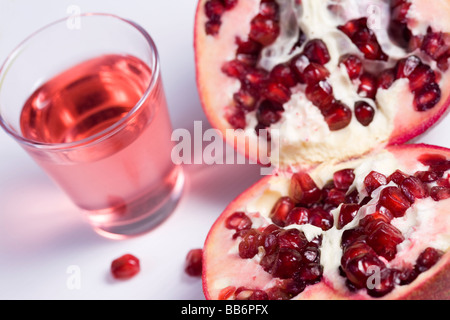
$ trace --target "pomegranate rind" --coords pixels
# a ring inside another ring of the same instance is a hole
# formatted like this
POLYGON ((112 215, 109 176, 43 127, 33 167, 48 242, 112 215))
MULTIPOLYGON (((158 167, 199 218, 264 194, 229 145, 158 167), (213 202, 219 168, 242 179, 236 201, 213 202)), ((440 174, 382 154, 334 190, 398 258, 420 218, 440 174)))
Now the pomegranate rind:
MULTIPOLYGON (((228 94, 224 88, 232 88, 234 79, 228 78, 221 72, 221 64, 232 59, 236 48, 234 36, 229 36, 225 39, 221 36, 230 32, 229 30, 220 30, 217 36, 206 35, 205 24, 207 20, 204 11, 204 5, 209 0, 199 0, 196 12, 194 31, 194 43, 197 86, 201 103, 207 118, 213 128, 217 129, 228 144, 252 161, 261 162, 258 155, 265 154, 267 148, 255 134, 250 133, 253 129, 244 132, 238 129, 234 135, 227 134, 227 130, 233 129, 226 119, 232 103, 232 93, 228 94), (257 150, 264 147, 264 150, 256 152, 249 152, 249 150, 257 150), (249 148, 249 144, 257 146, 249 148)), ((442 74, 441 87, 442 97, 439 103, 432 109, 418 113, 410 103, 400 104, 394 117, 394 126, 387 138, 382 141, 377 141, 375 148, 372 142, 366 144, 367 149, 353 154, 347 154, 338 160, 360 156, 375 149, 393 145, 403 144, 421 135, 437 124, 449 112, 450 100, 450 71, 442 74)), ((224 13, 222 20, 233 19, 234 29, 247 29, 246 23, 256 14, 259 0, 238 1, 238 6, 232 10, 224 13)), ((329 160, 325 155, 323 159, 300 159, 296 156, 293 163, 283 163, 275 164, 279 167, 295 166, 299 162, 319 162, 329 160)), ((446 16, 450 15, 450 6, 442 6, 439 15, 446 16)), ((228 27, 232 23, 227 23, 228 27)))
MULTIPOLYGON (((204 246, 203 257, 203 270, 202 277, 204 294, 206 299, 215 300, 219 299, 220 290, 227 287, 265 288, 270 283, 275 284, 277 280, 262 269, 259 264, 251 260, 241 259, 236 253, 236 241, 232 239, 234 231, 225 228, 225 221, 229 215, 246 207, 247 204, 255 200, 264 198, 268 211, 282 194, 272 190, 266 191, 274 178, 273 176, 266 176, 233 200, 215 222, 207 236, 204 246)), ((433 267, 420 275, 411 284, 398 286, 390 293, 380 298, 372 298, 364 292, 357 291, 353 293, 348 290, 338 290, 333 288, 333 284, 326 277, 319 283, 309 286, 300 294, 293 299, 304 300, 354 299, 359 300, 374 299, 397 300, 417 300, 450 299, 450 251, 447 251, 433 267)), ((450 159, 450 149, 422 144, 411 145, 391 146, 385 149, 395 156, 398 161, 408 166, 416 162, 419 155, 428 153, 444 155, 450 159)), ((248 213, 252 216, 258 218, 258 213, 248 213)), ((305 171, 315 169, 311 167, 305 171)), ((444 200, 446 205, 449 200, 444 200)), ((448 211, 442 211, 444 215, 448 211)))

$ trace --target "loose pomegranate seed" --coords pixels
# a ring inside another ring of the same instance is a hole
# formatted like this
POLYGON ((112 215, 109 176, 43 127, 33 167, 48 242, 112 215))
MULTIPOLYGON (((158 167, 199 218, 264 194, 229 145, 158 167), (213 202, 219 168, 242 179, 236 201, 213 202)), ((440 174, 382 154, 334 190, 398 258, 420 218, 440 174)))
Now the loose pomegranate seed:
POLYGON ((396 217, 402 217, 405 213, 407 209, 412 205, 409 200, 398 187, 386 187, 381 191, 380 196, 379 204, 386 208, 396 217))
POLYGON ((416 262, 415 269, 420 273, 424 272, 428 270, 436 264, 442 256, 443 252, 439 250, 429 247, 428 247, 420 254, 416 262))
POLYGON ((327 123, 330 130, 333 131, 341 130, 349 125, 351 121, 352 115, 351 109, 349 107, 338 101, 334 101, 326 110, 321 109, 324 116, 324 118, 327 123))
POLYGON ((244 110, 236 110, 233 114, 229 115, 227 119, 228 123, 235 129, 245 129, 246 125, 246 121, 245 114, 243 111, 244 110))
POLYGON ((317 207, 310 209, 309 223, 314 226, 318 227, 325 231, 330 229, 332 228, 334 223, 334 219, 332 215, 327 211, 324 209, 320 207, 317 207))
POLYGON ((313 39, 306 43, 305 47, 304 48, 304 55, 312 62, 314 62, 323 65, 329 62, 330 60, 330 55, 328 51, 328 49, 326 45, 322 40, 318 39, 313 39))
POLYGON ((436 201, 444 200, 450 198, 450 188, 448 187, 438 186, 434 186, 436 187, 432 187, 430 191, 430 196, 436 201))
POLYGON ((355 116, 358 121, 359 122, 364 126, 368 126, 373 120, 375 115, 375 111, 373 107, 366 102, 364 101, 359 101, 355 103, 355 107, 354 112, 355 110, 355 116))
POLYGON ((297 203, 304 204, 312 204, 317 202, 321 200, 322 193, 312 178, 307 173, 303 172, 299 172, 294 174, 291 179, 289 193, 290 197, 297 203))
POLYGON ((270 217, 275 224, 279 226, 285 226, 287 216, 292 209, 293 209, 295 205, 293 201, 292 201, 290 197, 281 197, 275 204, 271 211, 270 216, 270 217))
POLYGON ((244 236, 242 240, 239 244, 239 245, 238 249, 240 258, 245 259, 250 259, 254 257, 258 252, 258 248, 263 244, 262 241, 262 237, 261 233, 254 229, 249 229, 251 230, 246 231, 244 236))
POLYGON ((413 93, 419 90, 436 81, 436 79, 434 71, 428 66, 424 64, 419 64, 412 72, 409 76, 408 79, 410 80, 409 84, 410 88, 413 93))
POLYGON ((336 188, 344 190, 348 190, 353 183, 355 178, 354 170, 352 169, 343 169, 338 171, 333 174, 333 181, 336 188))
POLYGON ((252 224, 252 222, 250 218, 243 212, 238 211, 240 212, 235 212, 226 219, 225 223, 225 227, 228 229, 237 230, 235 231, 247 230, 251 228, 252 224))
POLYGON ((112 261, 111 266, 111 272, 114 278, 119 279, 127 279, 131 278, 137 274, 140 270, 140 263, 138 258, 130 254, 126 254, 112 261))
POLYGON ((254 110, 256 108, 257 98, 248 90, 242 88, 232 96, 235 102, 237 108, 241 109, 245 112, 249 112, 254 110))
POLYGON ((437 105, 441 98, 441 91, 439 86, 435 83, 430 83, 416 93, 414 101, 414 106, 417 111, 426 111, 433 108, 437 105))
POLYGON ((390 175, 387 179, 387 181, 388 183, 392 181, 393 182, 397 184, 397 185, 401 185, 404 179, 408 178, 409 176, 400 170, 396 170, 395 172, 390 175))
POLYGON ((303 76, 305 81, 307 85, 312 85, 322 80, 325 80, 330 74, 328 70, 323 66, 319 64, 313 62, 308 65, 304 70, 303 76))
POLYGON ((382 256, 390 262, 395 256, 397 252, 397 245, 404 241, 404 238, 401 232, 396 228, 390 224, 383 221, 379 221, 376 228, 368 235, 367 241, 368 245, 372 247, 378 255, 382 256))
POLYGON ((287 248, 294 249, 298 251, 300 251, 308 244, 308 240, 303 232, 298 230, 299 229, 286 229, 278 233, 278 244, 279 248, 287 248))
POLYGON ((291 96, 291 91, 281 83, 275 82, 269 82, 265 89, 264 89, 262 93, 264 97, 270 100, 278 103, 283 104, 289 101, 291 96))
POLYGON ((362 62, 360 58, 356 56, 351 54, 347 54, 347 55, 342 56, 340 60, 340 63, 344 64, 347 70, 349 76, 351 80, 353 80, 357 79, 361 76, 363 69, 362 62))
POLYGON ((285 63, 286 64, 280 64, 274 67, 271 72, 270 75, 271 80, 281 83, 288 88, 294 87, 298 82, 297 78, 294 72, 291 68, 289 64, 285 63))
POLYGON ((369 73, 365 72, 360 76, 360 84, 358 88, 358 93, 360 96, 372 99, 375 99, 378 87, 377 86, 377 80, 375 76, 369 73))
POLYGON ((377 80, 377 87, 383 89, 389 89, 395 80, 396 80, 395 71, 393 68, 391 68, 383 71, 378 75, 377 80))
POLYGON ((409 200, 411 203, 415 202, 415 199, 421 199, 425 198, 429 196, 429 192, 428 189, 422 182, 419 178, 412 176, 411 177, 405 178, 401 183, 400 187, 402 191, 409 200))
POLYGON ((273 43, 277 38, 280 32, 280 28, 279 23, 272 19, 260 14, 253 18, 251 22, 251 27, 249 36, 251 39, 260 43, 264 46, 267 46, 273 43))
POLYGON ((205 3, 205 8, 204 6, 206 16, 211 20, 218 21, 221 17, 225 11, 225 8, 221 0, 210 0, 205 3))
POLYGON ((334 99, 333 94, 333 90, 331 86, 327 81, 324 80, 312 85, 307 86, 305 93, 307 99, 311 101, 314 105, 320 108, 324 108, 331 104, 334 99))
POLYGON ((286 224, 288 225, 292 224, 296 224, 300 225, 307 224, 309 220, 309 211, 307 208, 301 207, 296 207, 290 211, 286 219, 286 224))
POLYGON ((365 177, 364 182, 365 188, 369 195, 376 189, 383 185, 387 184, 387 177, 380 173, 375 171, 372 171, 365 177))
POLYGON ((359 208, 361 207, 357 204, 343 204, 341 207, 339 215, 338 224, 336 228, 341 229, 346 225, 352 221, 358 212, 359 208))
POLYGON ((185 271, 188 275, 198 277, 196 276, 201 276, 202 272, 202 249, 193 249, 188 252, 188 253, 186 257, 185 266, 185 271))
POLYGON ((284 111, 283 106, 275 102, 267 100, 263 100, 260 104, 257 110, 257 112, 256 117, 259 123, 264 125, 265 126, 269 126, 277 122, 281 119, 281 115, 280 112, 284 111))

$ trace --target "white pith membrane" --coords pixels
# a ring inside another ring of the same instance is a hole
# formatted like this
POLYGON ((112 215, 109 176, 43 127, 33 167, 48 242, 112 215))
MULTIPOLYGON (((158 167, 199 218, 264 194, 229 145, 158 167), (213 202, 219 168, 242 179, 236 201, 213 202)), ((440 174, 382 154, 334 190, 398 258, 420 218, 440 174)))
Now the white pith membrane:
MULTIPOLYGON (((306 85, 300 84, 291 89, 292 95, 290 101, 283 105, 284 109, 281 120, 271 126, 272 148, 280 148, 271 159, 273 166, 284 167, 303 162, 319 162, 332 159, 342 160, 361 155, 377 147, 385 145, 401 136, 400 132, 408 131, 411 136, 422 127, 441 113, 440 108, 446 101, 450 88, 450 72, 443 73, 439 83, 443 99, 433 108, 424 112, 413 111, 413 95, 409 88, 409 79, 397 79, 389 89, 379 89, 375 101, 357 94, 358 80, 351 82, 344 66, 338 63, 342 55, 350 53, 363 58, 362 54, 347 36, 336 28, 351 20, 376 14, 378 28, 373 28, 382 49, 391 58, 386 62, 364 60, 364 70, 377 74, 381 70, 394 67, 398 60, 410 55, 416 55, 426 64, 436 70, 436 63, 419 50, 408 52, 390 42, 386 29, 390 19, 389 1, 351 0, 302 0, 300 5, 294 0, 276 0, 280 7, 281 32, 276 41, 264 49, 258 66, 270 71, 275 65, 286 61, 303 51, 303 47, 309 40, 318 38, 324 41, 332 58, 325 66, 331 74, 327 81, 332 85, 335 98, 341 101, 352 110, 353 116, 350 124, 343 129, 331 132, 319 109, 308 100, 304 93, 306 85), (375 108, 375 118, 366 128, 359 123, 353 113, 354 105, 358 101, 365 101, 375 108), (307 38, 302 46, 290 52, 298 37, 299 26, 307 38), (415 123, 423 122, 423 126, 419 125, 414 129, 415 123), (328 6, 335 6, 332 12, 328 6)), ((240 84, 239 80, 226 76, 220 69, 224 62, 233 60, 237 49, 236 38, 246 41, 250 30, 250 22, 259 12, 260 0, 239 1, 236 7, 224 13, 218 37, 206 36, 197 31, 198 42, 202 44, 198 54, 199 72, 199 86, 204 104, 210 108, 209 116, 214 125, 223 130, 230 128, 225 116, 235 108, 232 101, 233 94, 239 90, 240 84)), ((450 23, 445 12, 450 12, 447 2, 440 1, 432 5, 433 9, 444 14, 431 16, 422 9, 428 5, 425 0, 411 0, 412 5, 408 15, 414 23, 411 27, 413 34, 423 34, 429 26, 443 32, 450 32, 450 23)), ((266 149, 264 139, 258 138, 255 132, 257 122, 254 111, 247 113, 245 133, 235 133, 239 136, 244 135, 250 139, 250 143, 258 143, 261 149, 266 149)), ((198 28, 204 27, 206 17, 199 15, 197 23, 198 28)), ((236 146, 241 150, 246 147, 236 146)))
MULTIPOLYGON (((430 197, 422 199, 416 199, 404 216, 392 219, 391 224, 402 232, 405 240, 397 246, 397 253, 394 259, 389 261, 379 256, 388 268, 399 269, 409 266, 413 266, 420 254, 429 247, 448 253, 450 246, 450 216, 448 212, 450 199, 435 201, 430 197)), ((260 247, 259 253, 251 259, 240 259, 238 248, 241 238, 233 238, 234 231, 221 226, 221 230, 213 229, 212 239, 207 240, 205 257, 209 257, 206 276, 208 292, 214 300, 220 291, 230 286, 266 290, 278 285, 280 280, 267 273, 259 264, 264 254, 264 248, 260 247)), ((305 290, 292 299, 323 298, 347 298, 372 299, 364 288, 356 291, 350 291, 346 284, 346 278, 340 274, 339 269, 343 252, 341 245, 341 238, 344 231, 355 228, 361 219, 375 212, 381 190, 395 184, 391 182, 372 191, 372 200, 361 207, 353 220, 338 231, 337 223, 341 206, 331 211, 334 217, 334 226, 326 231, 309 224, 299 225, 294 224, 284 227, 284 229, 295 228, 302 231, 309 241, 322 235, 322 242, 320 246, 320 263, 323 267, 323 275, 319 283, 306 286, 305 290), (314 288, 326 288, 318 291, 314 288)), ((363 179, 372 171, 377 171, 387 177, 398 169, 411 176, 418 171, 426 171, 430 168, 416 160, 419 153, 405 151, 393 153, 386 150, 366 157, 341 163, 335 162, 322 164, 308 172, 320 189, 333 178, 333 173, 342 169, 354 168, 355 180, 349 190, 357 189, 361 199, 367 196, 363 179)), ((251 192, 245 202, 237 200, 239 206, 235 205, 228 213, 228 217, 232 212, 243 211, 252 221, 252 228, 261 229, 273 223, 270 217, 271 210, 278 199, 288 195, 291 175, 283 172, 266 179, 260 188, 251 192)), ((382 298, 388 299, 399 295, 415 283, 427 278, 430 272, 428 269, 409 285, 396 285, 394 289, 382 298)), ((450 169, 442 176, 450 180, 450 169)), ((439 262, 433 268, 440 267, 439 262)), ((435 184, 430 183, 429 188, 435 184)))

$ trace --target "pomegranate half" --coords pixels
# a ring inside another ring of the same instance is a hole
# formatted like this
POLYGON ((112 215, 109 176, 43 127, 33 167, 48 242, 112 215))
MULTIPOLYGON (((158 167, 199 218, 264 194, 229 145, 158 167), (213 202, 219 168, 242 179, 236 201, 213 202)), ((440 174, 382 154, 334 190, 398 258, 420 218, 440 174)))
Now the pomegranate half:
POLYGON ((200 0, 196 14, 195 29, 195 49, 198 87, 203 107, 213 127, 217 128, 237 150, 255 160, 268 149, 277 148, 277 156, 270 159, 277 168, 300 163, 317 163, 332 159, 343 160, 364 154, 377 147, 403 143, 422 133, 438 121, 449 107, 450 75, 448 61, 450 54, 450 1, 405 0, 200 0), (233 135, 226 135, 226 129, 236 129, 233 135))
POLYGON ((332 161, 290 172, 284 170, 264 178, 233 201, 220 216, 210 230, 203 251, 203 286, 206 299, 268 300, 303 299, 450 299, 450 174, 450 149, 425 145, 404 145, 387 147, 359 158, 340 162, 332 161))

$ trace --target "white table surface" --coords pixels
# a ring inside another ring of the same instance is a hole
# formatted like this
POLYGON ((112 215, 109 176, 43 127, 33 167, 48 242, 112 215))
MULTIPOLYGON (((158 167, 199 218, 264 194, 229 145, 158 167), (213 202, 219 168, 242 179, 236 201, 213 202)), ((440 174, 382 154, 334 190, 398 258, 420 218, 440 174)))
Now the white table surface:
MULTIPOLYGON (((58 187, 48 178, 11 137, 0 131, 0 299, 106 299, 199 300, 204 299, 200 278, 187 277, 183 270, 185 256, 190 249, 202 247, 210 226, 230 201, 260 178, 259 168, 254 165, 193 165, 185 167, 187 181, 183 197, 175 212, 161 225, 148 234, 136 238, 118 241, 104 238, 96 234, 84 220, 78 210, 58 187), (132 279, 127 281, 114 281, 109 273, 110 261, 125 253, 132 253, 141 260, 141 273, 132 279), (67 285, 70 275, 67 270, 74 265, 80 272, 80 287, 76 290, 67 285)), ((193 131, 194 121, 202 121, 204 131, 210 127, 201 108, 196 87, 193 45, 193 26, 197 0, 41 0, 0 0, 0 61, 4 60, 7 55, 22 39, 41 26, 65 16, 69 5, 78 5, 82 12, 103 12, 116 14, 135 21, 147 29, 156 42, 160 54, 163 78, 171 116, 174 128, 186 128, 193 131)), ((431 130, 416 141, 450 147, 450 117, 447 117, 431 130)))

